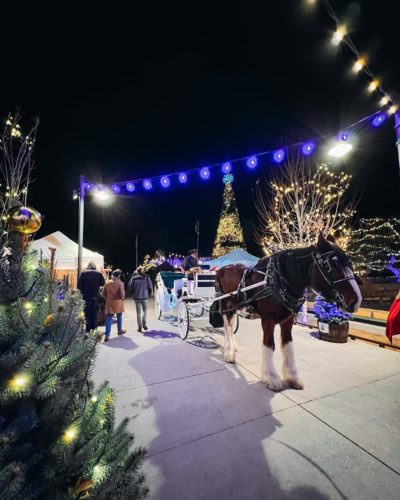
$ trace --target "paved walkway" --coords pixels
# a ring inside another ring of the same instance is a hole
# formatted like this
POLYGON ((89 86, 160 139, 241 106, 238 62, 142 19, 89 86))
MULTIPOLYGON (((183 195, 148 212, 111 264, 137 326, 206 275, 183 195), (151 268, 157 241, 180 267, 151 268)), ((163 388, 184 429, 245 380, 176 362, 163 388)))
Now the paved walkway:
MULTIPOLYGON (((339 345, 320 341, 315 333, 303 327, 295 327, 294 342, 299 373, 305 383, 305 390, 298 391, 287 388, 280 393, 270 392, 258 379, 261 362, 261 338, 259 321, 242 320, 237 337, 239 348, 237 365, 225 365, 221 351, 224 336, 218 331, 206 326, 191 332, 185 343, 177 337, 172 317, 169 322, 156 320, 151 307, 149 322, 150 330, 144 335, 136 332, 132 302, 128 300, 128 311, 125 317, 128 335, 116 338, 115 325, 110 342, 100 345, 94 377, 98 384, 107 378, 118 394, 116 418, 128 417, 137 442, 148 449, 144 468, 151 491, 150 498, 160 500, 334 499, 398 499, 400 495, 400 353, 353 341, 339 345)), ((276 352, 277 368, 282 357, 276 352)))

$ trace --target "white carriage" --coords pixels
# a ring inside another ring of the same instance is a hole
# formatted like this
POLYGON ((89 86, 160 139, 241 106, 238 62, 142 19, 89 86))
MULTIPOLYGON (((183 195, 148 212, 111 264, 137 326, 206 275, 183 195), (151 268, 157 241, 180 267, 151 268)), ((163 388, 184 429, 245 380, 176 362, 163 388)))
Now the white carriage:
MULTIPOLYGON (((184 341, 187 338, 191 321, 208 321, 211 305, 216 300, 215 281, 216 276, 215 272, 209 271, 198 273, 194 273, 191 277, 184 273, 166 272, 160 272, 157 276, 156 280, 157 288, 155 292, 155 309, 157 318, 162 319, 165 314, 176 314, 178 331, 180 336, 184 341)), ((235 334, 238 328, 238 323, 235 329, 235 334)))

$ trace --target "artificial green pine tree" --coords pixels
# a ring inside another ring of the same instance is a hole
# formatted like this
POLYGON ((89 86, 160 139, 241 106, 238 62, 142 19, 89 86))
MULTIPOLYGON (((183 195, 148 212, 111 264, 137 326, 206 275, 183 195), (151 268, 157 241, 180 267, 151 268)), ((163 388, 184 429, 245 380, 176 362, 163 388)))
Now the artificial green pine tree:
POLYGON ((236 249, 244 249, 245 247, 243 232, 240 222, 238 210, 234 193, 232 186, 233 178, 233 174, 226 174, 223 179, 225 186, 223 196, 223 203, 215 241, 212 256, 216 258, 220 257, 236 249))
MULTIPOLYGON (((16 207, 26 193, 16 181, 7 187, 12 196, 3 195, 2 204, 0 259, 0 498, 13 500, 94 498, 101 499, 133 499, 145 497, 147 490, 139 468, 145 451, 140 448, 132 449, 133 437, 127 430, 127 419, 115 426, 115 395, 106 383, 96 390, 91 378, 98 338, 96 331, 88 334, 84 332, 83 302, 78 291, 72 291, 61 297, 61 291, 53 276, 48 262, 38 262, 38 255, 29 250, 30 212, 16 207)), ((4 170, 11 168, 4 157, 0 169, 4 181, 4 170)), ((8 170, 7 180, 15 179, 8 170)))

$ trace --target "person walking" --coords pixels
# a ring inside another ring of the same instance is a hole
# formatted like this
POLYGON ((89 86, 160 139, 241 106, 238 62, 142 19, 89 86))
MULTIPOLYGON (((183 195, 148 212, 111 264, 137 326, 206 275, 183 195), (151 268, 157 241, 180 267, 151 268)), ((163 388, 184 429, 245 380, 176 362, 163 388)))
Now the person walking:
POLYGON ((80 290, 83 299, 85 303, 84 312, 86 323, 86 333, 97 328, 97 316, 99 304, 99 297, 100 287, 104 286, 105 282, 104 278, 101 272, 97 271, 95 263, 92 261, 87 265, 87 270, 82 272, 78 281, 78 289, 80 290))
POLYGON ((122 330, 122 314, 124 311, 125 289, 124 285, 120 278, 122 273, 123 272, 118 269, 112 272, 111 279, 107 281, 103 289, 103 296, 106 301, 105 307, 106 321, 106 328, 104 341, 108 342, 111 330, 112 322, 115 313, 117 316, 117 325, 118 335, 126 334, 126 330, 122 330))
POLYGON ((138 332, 142 333, 143 329, 148 331, 147 322, 147 302, 153 290, 153 286, 150 277, 145 273, 144 269, 141 265, 132 277, 129 284, 130 291, 132 292, 132 297, 135 301, 138 327, 138 332))

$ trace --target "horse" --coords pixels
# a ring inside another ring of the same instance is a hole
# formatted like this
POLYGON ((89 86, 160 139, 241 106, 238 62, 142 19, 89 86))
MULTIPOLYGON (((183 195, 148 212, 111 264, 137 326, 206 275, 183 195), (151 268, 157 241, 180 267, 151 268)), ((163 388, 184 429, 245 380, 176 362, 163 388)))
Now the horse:
POLYGON ((354 275, 351 263, 344 251, 337 246, 332 236, 325 237, 320 233, 317 244, 306 247, 279 252, 267 257, 261 258, 253 268, 247 268, 241 264, 224 266, 216 272, 216 286, 217 296, 238 292, 220 300, 220 312, 223 316, 225 337, 224 350, 224 360, 229 363, 235 363, 237 344, 233 334, 233 329, 236 324, 236 313, 245 314, 261 318, 263 332, 261 380, 270 390, 279 391, 283 389, 283 382, 275 368, 273 357, 275 348, 274 329, 276 324, 280 324, 281 334, 281 346, 283 357, 283 381, 294 389, 303 389, 304 385, 297 372, 293 347, 292 332, 295 315, 303 303, 305 288, 311 288, 326 299, 337 303, 340 308, 351 313, 357 312, 362 300, 361 293, 358 285, 360 281, 354 275), (248 291, 242 289, 258 283, 262 283, 248 291))

